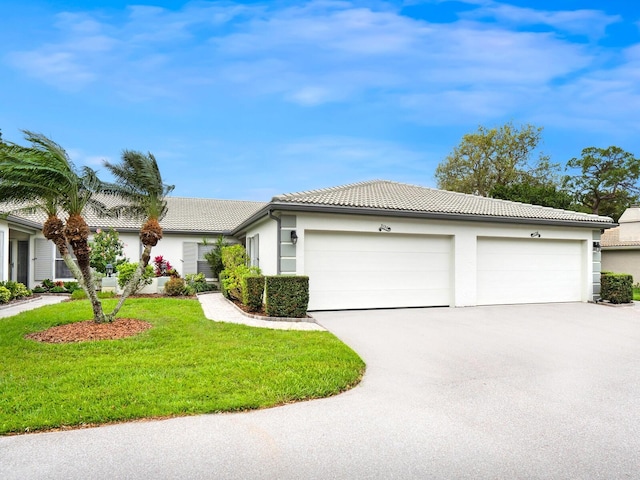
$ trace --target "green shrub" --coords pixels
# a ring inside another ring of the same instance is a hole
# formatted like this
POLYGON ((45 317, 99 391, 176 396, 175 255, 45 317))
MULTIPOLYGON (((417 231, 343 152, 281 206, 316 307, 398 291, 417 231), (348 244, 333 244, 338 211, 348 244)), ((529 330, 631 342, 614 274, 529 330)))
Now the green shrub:
POLYGON ((261 309, 263 304, 263 299, 265 279, 263 275, 246 275, 241 279, 242 289, 242 303, 252 311, 257 311, 261 309))
POLYGON ((10 301, 12 296, 11 291, 7 288, 3 286, 0 286, 0 304, 2 304, 6 303, 10 301))
POLYGON ((223 271, 221 271, 219 275, 220 287, 221 292, 225 298, 230 298, 229 294, 226 288, 225 287, 225 281, 227 277, 227 273, 224 269, 223 271))
POLYGON ((55 286, 55 284, 52 280, 48 279, 46 279, 42 281, 42 286, 48 290, 49 290, 55 286))
POLYGON ((185 275, 185 282, 188 289, 193 293, 198 293, 212 290, 212 286, 207 283, 204 273, 198 273, 196 274, 189 274, 185 275))
POLYGON ((33 289, 33 293, 46 293, 48 290, 45 288, 41 286, 38 286, 33 289))
POLYGON ((183 278, 177 277, 172 277, 165 283, 164 290, 165 294, 169 296, 179 296, 185 294, 185 282, 183 278))
POLYGON ((268 316, 301 318, 306 316, 309 298, 309 278, 306 276, 283 276, 267 276, 265 279, 265 311, 268 316))
POLYGON ((17 283, 16 287, 13 293, 15 299, 16 298, 21 298, 28 297, 32 295, 32 291, 27 288, 23 283, 17 283))
POLYGON ((603 300, 607 300, 614 304, 629 303, 633 300, 633 275, 612 273, 607 272, 601 274, 601 297, 603 300))
POLYGON ((3 281, 5 282, 0 282, 0 286, 4 287, 9 291, 11 295, 11 299, 18 299, 30 296, 32 295, 32 291, 27 288, 23 283, 12 281, 3 281))
POLYGON ((222 260, 222 249, 226 246, 225 243, 224 238, 221 234, 217 239, 214 245, 214 248, 208 252, 204 256, 205 260, 207 261, 212 271, 213 277, 220 279, 220 273, 224 268, 222 260))
POLYGON ((242 284, 244 276, 253 275, 261 275, 260 269, 255 266, 247 267, 247 258, 245 248, 239 244, 222 248, 222 260, 225 268, 220 274, 221 289, 227 298, 231 298, 243 302, 243 295, 242 284))
MULTIPOLYGON (((138 263, 131 263, 127 262, 119 265, 117 269, 118 275, 118 284, 120 288, 124 288, 133 276, 138 267, 138 263)), ((154 269, 151 265, 147 265, 144 273, 137 286, 133 290, 134 294, 146 286, 152 283, 154 275, 154 269)))
POLYGON ((79 289, 81 289, 78 282, 76 281, 71 281, 67 282, 64 282, 64 287, 69 293, 73 293, 75 291, 79 289))
POLYGON ((48 291, 51 293, 68 293, 66 289, 62 286, 55 286, 48 291))

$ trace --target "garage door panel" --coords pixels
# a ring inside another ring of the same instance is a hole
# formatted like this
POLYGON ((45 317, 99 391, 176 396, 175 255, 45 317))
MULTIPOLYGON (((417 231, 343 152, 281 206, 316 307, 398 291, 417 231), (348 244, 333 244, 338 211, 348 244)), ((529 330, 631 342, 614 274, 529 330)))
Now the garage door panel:
POLYGON ((477 305, 496 304, 580 301, 582 296, 583 271, 582 246, 580 241, 479 238, 477 252, 477 305))
POLYGON ((451 296, 451 237, 393 234, 305 232, 305 272, 310 278, 310 309, 382 308, 442 305, 449 305, 451 296))

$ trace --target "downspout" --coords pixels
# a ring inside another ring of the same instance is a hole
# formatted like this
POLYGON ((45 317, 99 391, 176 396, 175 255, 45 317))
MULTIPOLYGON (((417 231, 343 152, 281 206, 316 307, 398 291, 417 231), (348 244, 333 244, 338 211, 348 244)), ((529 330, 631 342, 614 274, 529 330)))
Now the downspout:
POLYGON ((269 210, 268 213, 269 218, 276 221, 277 225, 277 265, 276 274, 279 275, 281 274, 281 267, 280 263, 281 255, 281 221, 280 217, 273 215, 273 210, 269 210))

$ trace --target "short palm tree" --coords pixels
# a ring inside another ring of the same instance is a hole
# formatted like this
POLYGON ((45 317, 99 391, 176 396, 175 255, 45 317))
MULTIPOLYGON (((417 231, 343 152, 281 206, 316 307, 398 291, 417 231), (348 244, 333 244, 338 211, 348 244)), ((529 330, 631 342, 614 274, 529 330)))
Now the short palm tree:
POLYGON ((89 228, 83 216, 83 211, 88 208, 103 214, 107 213, 105 204, 93 198, 101 183, 92 169, 86 167, 78 171, 64 149, 56 143, 43 135, 24 130, 25 138, 32 146, 26 147, 11 143, 5 143, 0 146, 0 198, 20 205, 20 210, 41 210, 48 216, 42 228, 44 236, 53 242, 92 303, 94 322, 104 322, 105 318, 101 304, 97 297, 90 267, 89 228), (71 245, 71 249, 77 260, 76 266, 66 244, 71 245), (66 225, 59 217, 59 211, 67 215, 66 225))
POLYGON ((139 235, 144 248, 141 257, 138 268, 125 288, 120 300, 113 312, 109 314, 109 318, 114 318, 127 297, 133 292, 151 258, 151 250, 162 239, 163 233, 159 222, 163 219, 167 212, 167 204, 166 197, 176 187, 164 183, 155 158, 151 153, 144 154, 137 151, 125 150, 122 154, 122 161, 118 165, 105 162, 105 166, 115 178, 116 183, 103 185, 103 192, 117 197, 124 201, 124 204, 111 209, 111 214, 119 216, 126 216, 139 219, 144 222, 139 235))

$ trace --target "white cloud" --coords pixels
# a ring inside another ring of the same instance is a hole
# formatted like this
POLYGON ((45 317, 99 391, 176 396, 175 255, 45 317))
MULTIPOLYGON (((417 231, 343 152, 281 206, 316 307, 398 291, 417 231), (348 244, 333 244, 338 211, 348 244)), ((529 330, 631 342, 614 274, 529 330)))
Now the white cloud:
MULTIPOLYGON (((575 104, 577 98, 585 98, 613 113, 617 107, 603 102, 620 101, 616 91, 629 95, 626 105, 633 104, 640 94, 624 76, 632 77, 637 68, 631 49, 624 58, 611 57, 605 49, 593 43, 572 43, 557 32, 597 36, 620 17, 593 10, 559 11, 518 7, 490 0, 465 0, 478 7, 463 14, 461 19, 447 23, 435 23, 405 16, 390 3, 315 1, 254 6, 227 2, 191 2, 177 10, 148 6, 133 6, 111 18, 97 13, 63 13, 57 16, 57 31, 49 32, 50 38, 38 48, 12 53, 8 57, 14 67, 61 89, 77 90, 96 85, 115 101, 142 102, 164 99, 181 104, 201 102, 201 98, 265 96, 308 108, 356 100, 383 104, 407 118, 451 124, 466 123, 469 119, 500 118, 536 104, 538 112, 566 104, 565 113, 580 112, 584 107, 575 104), (529 26, 545 25, 557 31, 540 32, 529 26), (603 70, 603 57, 617 66, 603 70), (599 88, 600 98, 593 98, 599 88)), ((620 108, 629 118, 628 106, 620 108)))
POLYGON ((545 25, 563 32, 587 36, 593 38, 599 38, 603 36, 608 26, 621 20, 620 15, 608 15, 601 11, 585 9, 571 10, 542 10, 515 6, 490 0, 461 0, 465 3, 481 6, 462 15, 467 18, 479 19, 493 18, 504 25, 519 26, 545 25))

